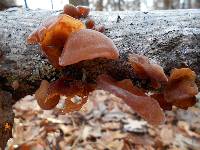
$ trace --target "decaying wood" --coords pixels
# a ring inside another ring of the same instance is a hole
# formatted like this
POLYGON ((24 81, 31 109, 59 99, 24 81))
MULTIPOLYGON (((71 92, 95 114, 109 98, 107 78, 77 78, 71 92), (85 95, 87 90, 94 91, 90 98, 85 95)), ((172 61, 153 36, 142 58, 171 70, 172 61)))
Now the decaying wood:
MULTIPOLYGON (((61 71, 57 70, 49 64, 47 59, 42 55, 38 45, 27 45, 26 40, 27 36, 48 16, 58 14, 58 12, 39 10, 24 10, 17 8, 13 8, 6 11, 0 12, 0 91, 8 91, 12 94, 14 99, 18 99, 28 94, 32 94, 39 85, 39 84, 42 79, 53 80, 64 74, 68 74, 78 78, 86 77, 87 81, 94 81, 97 75, 103 73, 107 73, 118 79, 130 78, 135 82, 135 76, 130 66, 127 62, 127 55, 133 53, 137 53, 145 55, 158 63, 163 67, 167 73, 175 67, 184 67, 186 66, 192 68, 198 75, 197 79, 198 87, 200 87, 200 66, 199 68, 200 60, 200 10, 177 10, 163 11, 141 12, 92 12, 90 16, 95 20, 97 24, 104 24, 106 28, 106 35, 112 39, 120 51, 120 59, 116 61, 111 61, 100 59, 82 62, 68 67, 64 70, 61 71)), ((0 97, 0 104, 4 104, 12 100, 12 99, 4 95, 4 97, 0 97)), ((12 123, 12 118, 0 123, 2 128, 4 124, 7 121, 12 123)), ((5 111, 0 106, 0 111, 4 112, 12 108, 10 104, 5 111)))
POLYGON ((14 101, 12 100, 12 96, 9 92, 1 91, 0 92, 0 149, 2 149, 3 150, 6 145, 7 141, 12 135, 12 128, 14 120, 13 121, 14 117, 14 114, 12 108, 11 110, 14 101))
MULTIPOLYGON (((64 72, 72 75, 78 78, 82 77, 83 73, 86 74, 87 79, 91 81, 95 78, 97 74, 103 73, 107 72, 116 78, 130 78, 134 80, 134 75, 127 61, 128 54, 133 53, 143 54, 157 62, 163 67, 167 73, 174 67, 182 67, 187 66, 193 69, 198 75, 198 81, 200 78, 200 25, 200 10, 172 10, 168 11, 136 12, 92 12, 89 17, 94 18, 97 24, 104 24, 106 28, 106 35, 113 39, 120 52, 120 60, 114 61, 98 60, 80 63, 66 68, 64 72)), ((54 79, 61 75, 61 71, 56 70, 52 67, 41 53, 38 45, 27 45, 26 40, 27 36, 48 16, 58 14, 59 12, 46 11, 42 10, 24 10, 16 8, 13 8, 6 11, 0 12, 0 52, 1 56, 0 75, 0 87, 5 90, 10 91, 18 98, 34 91, 38 86, 39 82, 43 79, 53 80, 54 79), (11 85, 14 81, 18 81, 20 86, 14 91, 11 85)))

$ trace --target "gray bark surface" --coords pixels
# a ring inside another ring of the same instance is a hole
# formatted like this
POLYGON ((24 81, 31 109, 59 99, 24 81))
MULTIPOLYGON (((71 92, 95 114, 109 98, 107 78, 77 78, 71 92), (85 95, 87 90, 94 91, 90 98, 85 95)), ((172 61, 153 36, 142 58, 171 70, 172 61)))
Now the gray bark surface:
MULTIPOLYGON (((198 77, 197 83, 199 87, 200 71, 200 10, 170 10, 168 11, 134 12, 92 12, 89 17, 93 18, 96 22, 96 24, 104 24, 106 28, 106 35, 112 39, 120 51, 120 59, 116 61, 99 60, 82 62, 78 64, 67 67, 63 72, 77 77, 82 76, 83 72, 86 73, 88 80, 95 80, 96 76, 101 73, 108 73, 117 79, 128 78, 135 79, 134 73, 127 62, 127 55, 133 53, 137 53, 145 55, 162 66, 167 73, 175 67, 182 67, 187 66, 193 69, 197 73, 198 77)), ((0 54, 1 58, 0 71, 0 88, 4 90, 10 91, 18 98, 31 93, 38 87, 39 83, 42 79, 52 80, 60 76, 61 72, 57 70, 49 64, 47 59, 42 54, 38 45, 27 45, 26 40, 27 36, 48 16, 58 14, 58 12, 39 10, 24 10, 17 8, 13 8, 6 11, 0 12, 0 54), (18 90, 13 90, 11 86, 13 81, 17 80, 22 88, 18 88, 18 90)))

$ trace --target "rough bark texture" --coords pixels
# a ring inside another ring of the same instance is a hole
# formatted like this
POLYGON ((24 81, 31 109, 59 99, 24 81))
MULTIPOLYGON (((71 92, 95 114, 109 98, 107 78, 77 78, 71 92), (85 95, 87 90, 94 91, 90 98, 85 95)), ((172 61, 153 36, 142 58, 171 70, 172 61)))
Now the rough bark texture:
MULTIPOLYGON (((58 77, 63 73, 72 75, 77 78, 81 78, 84 72, 89 82, 95 80, 96 76, 101 73, 107 73, 118 79, 127 78, 131 78, 134 82, 136 78, 130 66, 127 62, 127 58, 128 54, 135 53, 143 54, 157 62, 160 63, 167 73, 174 67, 182 67, 187 66, 193 69, 197 73, 198 77, 197 83, 199 87, 200 71, 200 10, 184 10, 141 12, 92 12, 90 17, 94 18, 97 24, 104 24, 106 28, 106 35, 110 37, 115 43, 119 49, 120 53, 120 59, 116 61, 111 61, 100 59, 82 62, 68 67, 63 71, 58 71, 48 63, 48 60, 42 55, 38 45, 31 46, 26 44, 26 38, 45 18, 58 12, 39 10, 24 10, 17 8, 13 8, 6 11, 0 12, 0 91, 3 90, 11 92, 14 99, 19 99, 27 94, 31 94, 37 88, 42 78, 43 79, 53 80, 58 77), (14 81, 19 83, 19 88, 15 91, 12 85, 14 81)), ((6 96, 4 91, 4 97, 1 96, 0 100, 1 104, 0 113, 11 110, 11 105, 7 106, 8 110, 3 109, 5 103, 11 104, 12 99, 6 96)), ((0 122, 2 128, 6 121, 0 122)), ((12 119, 8 119, 7 122, 12 122, 12 119)), ((1 130, 0 136, 3 135, 3 130, 1 130)))
POLYGON ((12 127, 14 119, 14 114, 12 109, 13 99, 12 101, 12 96, 9 92, 1 91, 0 92, 0 149, 2 149, 3 150, 6 145, 7 141, 12 135, 12 127))
MULTIPOLYGON (((175 67, 188 66, 194 70, 198 75, 198 81, 200 78, 200 26, 200 10, 176 10, 174 11, 163 11, 141 12, 92 12, 90 17, 94 18, 97 24, 105 24, 106 30, 106 35, 110 37, 115 43, 119 49, 120 53, 120 60, 116 61, 97 60, 92 62, 84 62, 73 66, 67 67, 66 72, 75 76, 81 76, 83 72, 86 73, 89 81, 95 79, 96 75, 103 72, 108 72, 117 78, 130 78, 134 80, 134 75, 126 61, 129 53, 138 53, 143 54, 156 61, 168 72, 175 67)), ((43 19, 58 12, 39 10, 24 10, 15 8, 0 12, 0 52, 1 56, 0 75, 0 87, 5 90, 10 91, 18 98, 33 91, 38 86, 40 79, 46 79, 50 80, 54 79, 60 75, 60 71, 55 70, 42 55, 38 45, 32 46, 26 44, 26 37, 41 23, 43 19), (19 82, 21 87, 26 87, 14 91, 10 85, 16 80, 19 82)))

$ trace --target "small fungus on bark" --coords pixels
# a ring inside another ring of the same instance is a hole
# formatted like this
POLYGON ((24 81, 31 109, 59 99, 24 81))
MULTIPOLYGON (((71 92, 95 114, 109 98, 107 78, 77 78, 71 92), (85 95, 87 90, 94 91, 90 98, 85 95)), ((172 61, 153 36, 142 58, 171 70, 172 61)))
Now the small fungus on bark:
POLYGON ((86 6, 77 6, 77 7, 80 17, 84 17, 84 18, 88 16, 90 11, 90 8, 86 6))
POLYGON ((65 6, 64 4, 63 13, 68 15, 70 16, 78 19, 82 17, 85 18, 87 17, 90 11, 90 8, 86 6, 79 6, 75 7, 74 5, 70 4, 66 4, 65 6))
POLYGON ((95 27, 95 23, 93 19, 88 19, 85 23, 87 29, 94 29, 95 27))
POLYGON ((64 14, 65 14, 78 19, 80 18, 80 14, 78 10, 74 5, 70 4, 66 4, 63 9, 64 14))
POLYGON ((156 64, 151 63, 147 57, 145 56, 140 55, 136 54, 133 54, 129 55, 129 61, 133 68, 135 72, 139 77, 139 78, 144 79, 150 79, 153 87, 160 87, 159 85, 160 81, 162 83, 167 83, 168 79, 164 72, 162 67, 156 64))

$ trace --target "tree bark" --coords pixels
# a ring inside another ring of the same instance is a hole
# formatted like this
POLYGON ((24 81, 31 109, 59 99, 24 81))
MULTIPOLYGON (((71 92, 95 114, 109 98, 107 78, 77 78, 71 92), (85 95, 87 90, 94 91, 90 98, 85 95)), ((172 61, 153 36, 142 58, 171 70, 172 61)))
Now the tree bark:
POLYGON ((164 0, 164 9, 171 9, 172 7, 172 0, 164 0))
MULTIPOLYGON (((120 60, 112 61, 101 59, 81 62, 77 64, 67 67, 63 70, 57 70, 49 64, 47 59, 42 54, 38 45, 27 45, 26 40, 27 36, 41 23, 43 19, 58 12, 39 10, 24 10, 17 8, 13 8, 6 11, 0 12, 0 115, 3 114, 3 120, 0 124, 0 136, 4 135, 4 130, 3 128, 6 121, 12 125, 13 118, 11 104, 15 103, 8 92, 12 94, 13 99, 17 100, 22 97, 28 94, 33 94, 38 87, 42 79, 46 79, 49 81, 54 80, 63 74, 67 74, 77 78, 82 78, 83 74, 86 75, 87 82, 95 81, 98 74, 106 73, 117 79, 131 78, 133 82, 138 81, 131 67, 127 61, 128 54, 137 53, 145 55, 160 64, 169 75, 170 69, 181 67, 189 67, 197 73, 197 83, 200 88, 200 66, 200 10, 180 10, 141 12, 92 12, 89 17, 94 18, 97 24, 104 24, 106 28, 106 35, 112 39, 118 48, 120 53, 120 60), (12 115, 6 115, 10 113, 12 115)), ((5 140, 3 144, 5 145, 5 140)))
POLYGON ((200 8, 200 0, 192 0, 192 8, 196 8, 196 9, 200 8))
POLYGON ((1 59, 0 70, 0 89, 9 91, 13 94, 15 99, 25 96, 27 94, 32 94, 39 84, 42 79, 53 80, 58 77, 63 73, 70 74, 80 79, 84 71, 87 75, 87 79, 91 81, 95 80, 96 76, 101 73, 108 73, 117 79, 130 78, 134 81, 135 77, 133 72, 130 66, 127 62, 127 58, 128 54, 135 53, 143 54, 157 62, 163 67, 167 73, 175 67, 182 67, 187 66, 193 69, 197 73, 198 77, 197 83, 199 87, 200 71, 200 49, 200 10, 184 10, 143 12, 114 12, 110 13, 102 12, 92 12, 90 16, 95 19, 96 23, 104 24, 106 28, 106 35, 114 41, 120 52, 120 59, 116 61, 98 60, 86 61, 67 67, 64 71, 57 70, 49 64, 47 59, 41 54, 40 49, 38 45, 27 45, 26 40, 27 36, 41 23, 44 18, 56 13, 52 11, 36 10, 38 11, 28 10, 24 10, 16 8, 1 12, 0 13, 0 55, 1 59), (16 90, 13 89, 12 85, 14 81, 19 83, 20 87, 16 90))
POLYGON ((75 5, 75 6, 82 5, 88 6, 89 4, 88 0, 69 0, 69 3, 75 5))
POLYGON ((12 109, 13 99, 12 101, 12 96, 9 92, 1 91, 0 92, 0 149, 4 150, 3 149, 5 148, 7 141, 12 135, 12 128, 14 120, 14 114, 12 109))
POLYGON ((16 0, 1 0, 0 3, 0 10, 2 10, 6 9, 10 7, 16 7, 16 0))
POLYGON ((97 0, 96 4, 95 5, 95 10, 98 11, 103 11, 103 0, 97 0))

